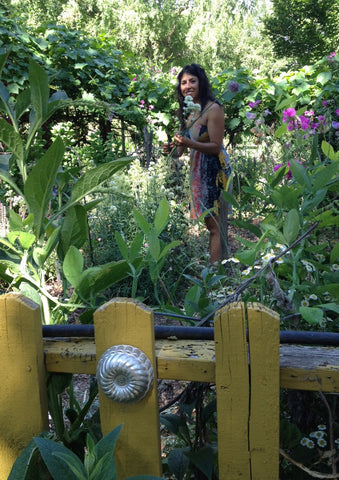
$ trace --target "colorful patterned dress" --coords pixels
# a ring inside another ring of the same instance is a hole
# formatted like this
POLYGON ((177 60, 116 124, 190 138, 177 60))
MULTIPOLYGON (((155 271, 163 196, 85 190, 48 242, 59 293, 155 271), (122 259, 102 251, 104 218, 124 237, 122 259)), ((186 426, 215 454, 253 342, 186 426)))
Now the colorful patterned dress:
MULTIPOLYGON (((219 215, 219 198, 221 190, 227 189, 228 180, 231 174, 232 170, 229 157, 223 145, 219 155, 202 153, 194 149, 190 149, 191 183, 191 217, 196 220, 207 210, 214 209, 206 216, 219 215)), ((208 142, 210 141, 206 125, 193 124, 186 134, 190 139, 202 142, 208 142)), ((231 182, 229 182, 228 190, 231 191, 231 182)))

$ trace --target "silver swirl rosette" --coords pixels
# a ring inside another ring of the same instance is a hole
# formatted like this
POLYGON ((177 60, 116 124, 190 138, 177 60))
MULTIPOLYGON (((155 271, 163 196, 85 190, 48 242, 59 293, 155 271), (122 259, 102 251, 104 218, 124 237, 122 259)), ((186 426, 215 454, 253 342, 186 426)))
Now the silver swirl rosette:
POLYGON ((120 403, 134 403, 140 401, 148 393, 152 386, 154 377, 152 364, 146 355, 138 348, 128 345, 116 345, 106 350, 101 357, 97 366, 97 378, 98 384, 104 394, 109 398, 120 403))

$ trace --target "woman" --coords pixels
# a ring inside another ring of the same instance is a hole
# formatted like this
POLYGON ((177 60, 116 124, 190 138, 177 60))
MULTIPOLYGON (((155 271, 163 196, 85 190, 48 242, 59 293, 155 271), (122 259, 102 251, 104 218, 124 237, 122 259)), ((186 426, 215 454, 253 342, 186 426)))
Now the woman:
POLYGON ((181 125, 181 131, 185 134, 177 133, 173 142, 163 148, 168 153, 172 148, 176 147, 175 155, 180 156, 186 148, 190 148, 191 180, 191 217, 196 219, 205 213, 204 220, 210 235, 209 245, 210 259, 211 265, 221 259, 221 238, 219 216, 219 202, 220 192, 227 187, 227 181, 231 174, 231 167, 229 158, 223 146, 224 126, 224 112, 222 107, 214 97, 209 81, 203 68, 196 64, 192 64, 184 67, 178 76, 176 91, 179 103, 179 110, 178 114, 181 125), (185 97, 192 97, 194 103, 200 105, 200 112, 194 111, 186 115, 185 97))

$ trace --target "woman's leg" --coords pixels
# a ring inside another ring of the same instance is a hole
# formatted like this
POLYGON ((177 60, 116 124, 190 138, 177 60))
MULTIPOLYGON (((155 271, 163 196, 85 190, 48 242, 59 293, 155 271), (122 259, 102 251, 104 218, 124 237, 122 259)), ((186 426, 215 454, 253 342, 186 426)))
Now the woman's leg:
POLYGON ((206 218, 205 219, 205 224, 210 234, 209 242, 210 262, 211 265, 216 262, 220 262, 221 248, 220 228, 219 221, 219 216, 211 216, 206 218))

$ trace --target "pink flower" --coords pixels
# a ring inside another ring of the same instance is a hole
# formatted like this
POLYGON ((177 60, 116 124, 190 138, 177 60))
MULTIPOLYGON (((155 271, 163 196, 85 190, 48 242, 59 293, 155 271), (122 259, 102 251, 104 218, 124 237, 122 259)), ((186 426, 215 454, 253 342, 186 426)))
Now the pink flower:
POLYGON ((135 76, 132 80, 132 81, 136 81, 137 79, 135 76))
POLYGON ((256 108, 259 103, 261 103, 261 100, 258 100, 254 102, 250 101, 249 103, 249 107, 252 108, 256 108))
POLYGON ((154 108, 154 106, 153 105, 149 105, 148 109, 151 110, 155 109, 154 108))
POLYGON ((312 110, 308 111, 307 109, 304 113, 304 115, 308 117, 308 116, 312 116, 314 115, 314 111, 312 110))
POLYGON ((293 108, 289 108, 284 111, 283 112, 283 121, 285 124, 288 120, 289 119, 295 117, 296 113, 296 110, 293 108))
POLYGON ((308 129, 310 121, 310 119, 305 116, 300 115, 302 116, 299 117, 301 129, 304 130, 304 131, 308 129))
POLYGON ((141 99, 139 107, 142 108, 146 107, 145 106, 145 102, 146 101, 142 100, 141 99))
POLYGON ((334 61, 335 53, 336 52, 333 52, 327 57, 327 61, 332 62, 334 61))

